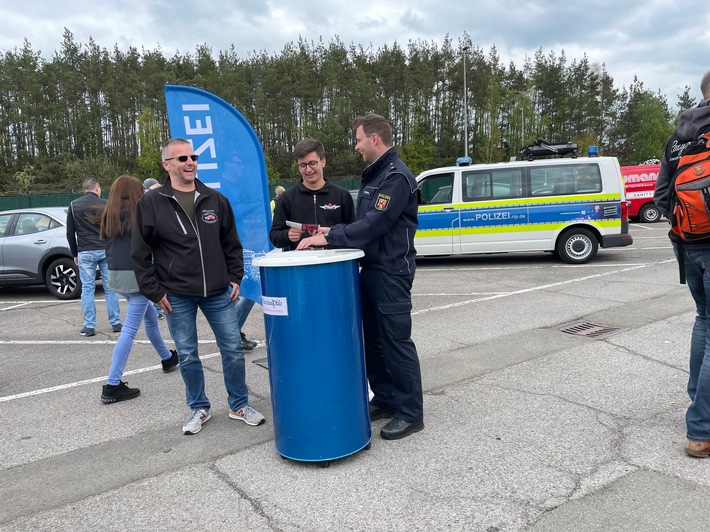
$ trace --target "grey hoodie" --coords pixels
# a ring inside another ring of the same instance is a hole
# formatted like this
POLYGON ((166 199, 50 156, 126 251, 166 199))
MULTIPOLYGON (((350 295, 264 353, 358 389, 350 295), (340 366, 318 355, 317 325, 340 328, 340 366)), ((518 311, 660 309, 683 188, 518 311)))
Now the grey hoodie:
POLYGON ((662 160, 654 194, 654 202, 665 216, 670 219, 673 207, 670 195, 671 180, 675 174, 681 151, 701 134, 710 128, 710 100, 703 100, 694 108, 684 111, 680 117, 676 129, 667 142, 662 160))

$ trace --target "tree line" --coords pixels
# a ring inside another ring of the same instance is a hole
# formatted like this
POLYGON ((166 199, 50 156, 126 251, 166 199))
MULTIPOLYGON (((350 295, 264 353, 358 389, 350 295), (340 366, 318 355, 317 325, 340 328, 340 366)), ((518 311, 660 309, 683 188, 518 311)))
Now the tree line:
POLYGON ((168 59, 160 49, 103 49, 91 38, 87 44, 78 43, 66 28, 60 48, 47 60, 28 43, 0 54, 0 193, 76 189, 88 174, 110 183, 119 174, 161 178, 159 146, 169 135, 163 87, 166 83, 199 87, 233 104, 252 125, 262 143, 271 183, 298 177, 291 150, 304 135, 320 138, 327 148, 327 177, 355 177, 362 171, 362 160, 353 150, 352 118, 372 111, 390 119, 401 156, 414 172, 451 164, 464 153, 467 131, 469 154, 475 162, 505 161, 538 137, 554 142, 576 142, 582 155, 590 145, 598 145, 600 154, 617 156, 623 165, 659 157, 679 112, 695 105, 687 86, 672 110, 664 95, 647 90, 637 77, 630 87, 617 88, 604 65, 590 62, 586 56, 569 62, 564 53, 537 51, 521 65, 503 65, 494 47, 486 53, 466 35, 455 43, 448 35, 441 44, 418 41, 375 48, 344 44, 337 38, 329 42, 300 40, 286 44, 279 54, 253 51, 241 58, 233 46, 215 54, 207 44, 197 46, 193 53, 177 53, 168 59), (466 69, 466 93, 464 99, 464 64, 466 69))

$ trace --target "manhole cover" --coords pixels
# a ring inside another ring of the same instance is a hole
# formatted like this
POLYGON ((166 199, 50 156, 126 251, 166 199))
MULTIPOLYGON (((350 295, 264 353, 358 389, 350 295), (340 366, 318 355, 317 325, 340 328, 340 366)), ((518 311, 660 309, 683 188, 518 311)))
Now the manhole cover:
POLYGON ((588 322, 578 322, 576 323, 566 325, 560 328, 560 331, 570 334, 594 338, 598 338, 611 335, 621 330, 619 327, 610 327, 598 325, 588 322))

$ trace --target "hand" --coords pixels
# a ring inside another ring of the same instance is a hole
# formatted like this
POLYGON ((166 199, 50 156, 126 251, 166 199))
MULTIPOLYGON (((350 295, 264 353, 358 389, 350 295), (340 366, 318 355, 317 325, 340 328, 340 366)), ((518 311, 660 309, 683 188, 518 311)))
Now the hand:
POLYGON ((297 246, 297 250, 305 249, 311 247, 321 247, 327 245, 327 241, 325 237, 321 234, 317 234, 317 235, 303 239, 297 246))
POLYGON ((322 234, 326 235, 330 232, 331 228, 329 227, 320 226, 318 231, 317 234, 322 234))
POLYGON ((294 242, 298 242, 301 238, 302 232, 300 229, 290 228, 288 232, 288 237, 290 241, 294 242))
POLYGON ((172 308, 168 300, 167 295, 166 293, 162 298, 157 304, 166 314, 172 311, 172 308))
POLYGON ((230 300, 235 301, 238 299, 240 291, 240 286, 234 282, 230 282, 230 285, 232 289, 230 295, 230 300))

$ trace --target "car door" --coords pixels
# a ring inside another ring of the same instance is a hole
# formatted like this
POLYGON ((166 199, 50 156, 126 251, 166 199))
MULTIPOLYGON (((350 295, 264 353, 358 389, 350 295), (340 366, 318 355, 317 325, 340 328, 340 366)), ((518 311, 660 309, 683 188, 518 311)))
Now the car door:
POLYGON ((457 253, 459 249, 459 232, 460 222, 459 209, 456 205, 454 195, 457 190, 454 183, 456 173, 451 171, 426 175, 418 180, 420 199, 420 204, 418 210, 418 228, 415 238, 415 247, 419 256, 457 253))
POLYGON ((44 214, 31 212, 15 214, 15 220, 9 227, 9 231, 2 240, 2 247, 3 267, 0 273, 0 280, 5 283, 27 279, 41 279, 41 273, 38 268, 42 258, 51 245, 58 231, 62 231, 63 227, 50 217, 44 214))

